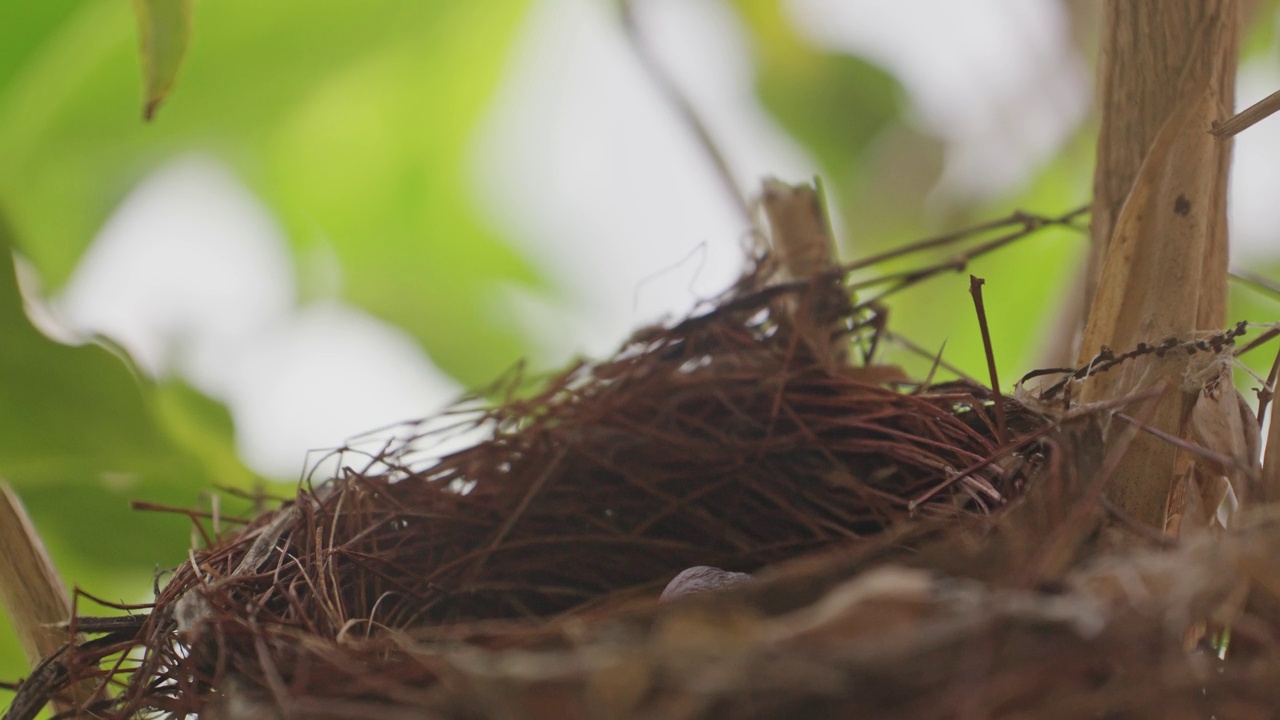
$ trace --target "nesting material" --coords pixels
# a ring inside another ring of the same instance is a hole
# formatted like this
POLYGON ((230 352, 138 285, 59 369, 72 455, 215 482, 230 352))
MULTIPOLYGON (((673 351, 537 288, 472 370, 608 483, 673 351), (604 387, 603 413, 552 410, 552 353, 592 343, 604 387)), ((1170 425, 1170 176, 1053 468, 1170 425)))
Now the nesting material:
POLYGON ((1139 533, 1116 545, 1125 525, 1109 518, 1101 489, 1114 462, 1102 455, 1097 414, 1060 404, 1039 411, 968 382, 931 386, 908 382, 893 368, 839 364, 823 351, 845 337, 857 357, 868 358, 885 330, 874 303, 849 303, 845 275, 832 269, 805 281, 768 286, 757 274, 689 320, 639 332, 610 361, 573 367, 527 397, 456 415, 459 425, 486 438, 429 463, 418 459, 445 440, 425 433, 394 441, 325 482, 305 485, 294 499, 194 551, 161 588, 153 606, 126 618, 77 617, 74 631, 93 639, 49 657, 23 686, 7 718, 27 718, 70 683, 96 680, 104 689, 84 710, 99 718, 134 718, 159 713, 210 718, 674 718, 860 717, 899 718, 1258 717, 1276 701, 1280 522, 1257 517, 1222 538, 1192 537, 1173 550, 1139 533), (710 592, 661 593, 676 577, 703 566, 754 575, 710 592), (1207 642, 1229 626, 1238 663, 1221 663, 1207 642), (994 404, 1003 403, 1006 432, 997 432, 994 404))

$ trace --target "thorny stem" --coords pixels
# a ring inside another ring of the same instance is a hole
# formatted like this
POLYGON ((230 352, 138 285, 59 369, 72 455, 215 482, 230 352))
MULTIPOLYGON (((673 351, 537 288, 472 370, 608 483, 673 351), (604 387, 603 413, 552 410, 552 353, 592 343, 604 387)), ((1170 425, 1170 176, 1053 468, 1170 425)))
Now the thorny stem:
POLYGON ((1119 354, 1104 346, 1101 352, 1087 363, 1077 368, 1057 368, 1036 370, 1024 375, 1018 384, 1022 384, 1034 378, 1050 374, 1063 373, 1067 375, 1041 394, 1043 399, 1051 399, 1064 389, 1069 383, 1097 375, 1133 358, 1151 355, 1162 357, 1169 352, 1183 352, 1190 355, 1199 352, 1219 352, 1234 345, 1236 339, 1246 334, 1249 324, 1242 320, 1232 328, 1204 339, 1192 339, 1181 341, 1173 337, 1165 338, 1158 346, 1142 342, 1132 350, 1119 354))

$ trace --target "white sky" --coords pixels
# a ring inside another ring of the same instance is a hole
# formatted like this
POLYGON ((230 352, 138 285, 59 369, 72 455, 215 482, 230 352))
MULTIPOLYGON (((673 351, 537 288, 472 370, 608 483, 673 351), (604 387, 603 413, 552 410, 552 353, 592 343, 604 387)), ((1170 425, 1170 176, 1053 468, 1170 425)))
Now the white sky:
MULTIPOLYGON (((521 318, 543 337, 538 364, 555 365, 578 353, 607 354, 636 327, 665 315, 681 314, 737 277, 745 229, 692 139, 641 71, 604 4, 590 0, 542 0, 531 15, 493 109, 474 141, 474 195, 506 235, 561 289, 563 302, 517 294, 521 318)), ((142 182, 107 223, 53 309, 71 328, 107 333, 129 348, 150 372, 179 372, 233 411, 241 454, 259 473, 296 479, 309 449, 332 447, 363 431, 435 412, 460 391, 404 333, 335 298, 298 307, 293 261, 271 213, 216 161, 203 155, 178 158, 142 182)), ((900 76, 920 124, 948 141, 942 192, 984 197, 1015 186, 1050 155, 1086 112, 1091 78, 1069 45, 1058 3, 1017 0, 917 0, 907 4, 870 0, 790 0, 788 12, 810 38, 831 48, 863 53, 900 76)), ((812 176, 815 166, 764 113, 752 94, 746 43, 734 16, 720 0, 646 0, 642 25, 666 65, 698 103, 746 187, 771 174, 795 180, 812 176)), ((1249 131, 1239 144, 1232 221, 1246 249, 1272 242, 1279 120, 1249 131)), ((1242 102, 1280 87, 1273 62, 1244 71, 1240 91, 1242 102)))

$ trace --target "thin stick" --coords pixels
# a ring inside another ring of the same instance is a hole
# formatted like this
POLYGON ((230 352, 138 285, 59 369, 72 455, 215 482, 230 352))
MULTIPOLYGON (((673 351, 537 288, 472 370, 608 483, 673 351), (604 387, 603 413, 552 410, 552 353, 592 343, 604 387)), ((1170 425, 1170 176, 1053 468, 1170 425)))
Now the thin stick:
POLYGON ((1243 470, 1248 467, 1235 457, 1215 451, 1162 430, 1142 420, 1121 412, 1116 412, 1114 417, 1166 442, 1179 449, 1209 460, 1221 466, 1243 470))
POLYGON ((1280 110, 1280 91, 1276 91, 1270 95, 1229 119, 1216 125, 1210 130, 1211 134, 1221 139, 1232 137, 1280 110))
POLYGON ((1280 335, 1280 328, 1273 327, 1251 341, 1238 348, 1234 352, 1234 356, 1239 357, 1265 344, 1280 335))
POLYGON ((992 391, 995 398, 995 410, 997 425, 997 433, 999 442, 1002 447, 1007 444, 1007 430, 1003 396, 1000 389, 994 355, 983 300, 981 287, 985 283, 984 279, 971 275, 970 292, 973 298, 985 350, 992 391))
MULTIPOLYGON (((963 380, 979 385, 979 382, 957 366, 943 359, 942 349, 934 353, 913 342, 904 336, 886 329, 885 334, 886 339, 921 357, 931 360, 935 366, 940 367, 952 373, 963 380)), ((929 376, 934 375, 931 369, 929 376)))
MULTIPOLYGON (((973 260, 1022 239, 1047 226, 1067 224, 1065 218, 1072 217, 1081 212, 1077 210, 1062 217, 1034 224, 973 246, 949 259, 919 269, 881 275, 866 280, 849 283, 846 287, 852 291, 884 284, 895 283, 872 298, 859 302, 854 309, 859 310, 880 301, 886 297, 939 274, 950 271, 963 272, 973 260)), ((872 262, 880 262, 890 254, 887 253, 841 266, 842 270, 847 272, 872 262)), ((915 246, 910 246, 910 252, 915 252, 915 246)), ((898 254, 907 254, 906 248, 898 254)))
POLYGON ((744 219, 750 224, 752 220, 751 206, 735 179, 735 175, 725 155, 720 149, 700 115, 676 83, 666 72, 644 39, 636 21, 633 0, 624 0, 621 4, 622 27, 635 55, 656 86, 690 129, 712 165, 723 187, 744 219))
POLYGON ((1269 403, 1274 398, 1277 377, 1280 375, 1280 350, 1278 350, 1269 372, 1265 380, 1263 388, 1258 392, 1259 398, 1259 405, 1256 415, 1260 423, 1265 415, 1266 410, 1269 403))
POLYGON ((880 253, 855 260, 839 267, 846 272, 864 268, 907 255, 957 243, 989 231, 1016 225, 1023 226, 1012 237, 1021 237, 1048 226, 1071 226, 1072 221, 1089 212, 1089 206, 1082 206, 1057 217, 1044 217, 1017 211, 1006 217, 976 225, 968 228, 915 242, 880 253))
POLYGON ((1263 456, 1261 476, 1259 481, 1262 503, 1274 503, 1280 500, 1280 418, 1276 412, 1280 405, 1273 402, 1278 374, 1280 370, 1280 350, 1277 354, 1263 388, 1259 393, 1259 408, 1257 416, 1259 423, 1263 422, 1268 403, 1271 403, 1266 445, 1263 456))

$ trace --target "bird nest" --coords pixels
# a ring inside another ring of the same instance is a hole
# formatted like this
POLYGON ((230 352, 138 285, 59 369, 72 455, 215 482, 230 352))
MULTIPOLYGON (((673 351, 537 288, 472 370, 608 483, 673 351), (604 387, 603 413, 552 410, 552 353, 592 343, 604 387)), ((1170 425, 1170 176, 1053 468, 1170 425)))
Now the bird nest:
MULTIPOLYGON (((81 641, 48 658, 23 685, 7 717, 25 718, 75 686, 96 688, 77 710, 100 718, 172 717, 563 718, 934 717, 1258 717, 1277 700, 1275 569, 1280 557, 1280 524, 1264 517, 1220 541, 1191 539, 1172 552, 1114 520, 1100 494, 1110 460, 1103 456, 1097 411, 1004 396, 971 382, 910 382, 895 368, 845 362, 812 341, 815 325, 865 361, 888 336, 878 302, 850 302, 848 267, 794 283, 768 284, 759 268, 732 292, 682 322, 638 332, 609 361, 581 364, 524 393, 512 382, 496 407, 464 405, 363 455, 347 448, 335 477, 303 484, 294 498, 222 534, 193 512, 208 541, 173 572, 151 605, 121 617, 72 619, 81 641), (755 576, 719 593, 662 592, 674 576, 703 565, 755 576), (1224 665, 1215 650, 1187 651, 1230 623, 1245 662, 1224 665), (1121 532, 1137 540, 1112 550, 1121 532)), ((954 267, 952 260, 926 272, 891 277, 891 288, 954 267)), ((1040 226, 1023 218, 1014 238, 1040 226)))

